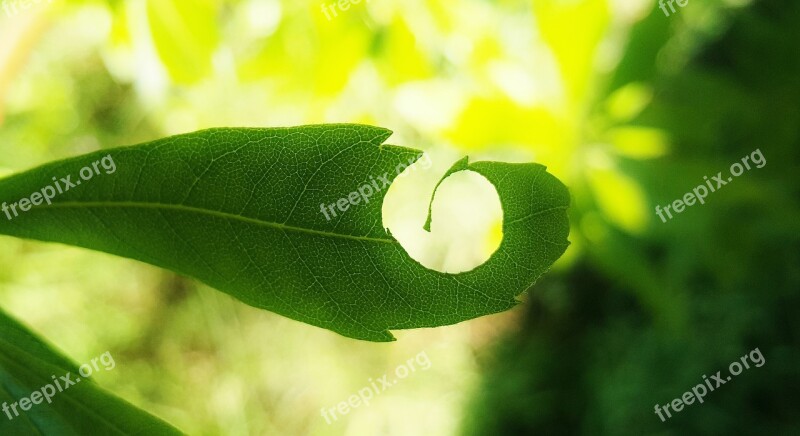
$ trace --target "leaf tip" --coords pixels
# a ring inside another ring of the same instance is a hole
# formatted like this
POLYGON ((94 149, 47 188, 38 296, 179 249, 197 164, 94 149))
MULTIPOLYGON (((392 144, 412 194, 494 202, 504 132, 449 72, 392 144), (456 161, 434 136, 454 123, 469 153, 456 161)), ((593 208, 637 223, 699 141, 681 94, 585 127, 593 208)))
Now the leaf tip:
POLYGON ((386 331, 379 332, 379 338, 380 336, 379 342, 397 342, 397 338, 388 330, 384 330, 386 331))
POLYGON ((454 173, 460 171, 465 170, 469 168, 469 156, 464 156, 463 158, 454 163, 451 167, 440 179, 436 185, 430 199, 426 221, 422 229, 429 233, 430 233, 432 220, 432 210, 434 199, 439 187, 444 181, 448 177, 454 173))

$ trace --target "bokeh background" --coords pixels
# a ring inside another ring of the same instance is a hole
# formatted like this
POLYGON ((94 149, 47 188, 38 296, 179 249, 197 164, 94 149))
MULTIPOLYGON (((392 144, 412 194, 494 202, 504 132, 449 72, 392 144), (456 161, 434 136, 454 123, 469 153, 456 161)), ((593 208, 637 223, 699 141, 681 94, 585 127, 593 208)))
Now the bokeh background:
POLYGON ((545 165, 571 188, 571 245, 566 254, 513 311, 447 327, 399 332, 395 344, 363 343, 249 307, 217 291, 148 265, 74 248, 0 237, 0 305, 79 363, 110 350, 118 368, 96 376, 102 386, 192 435, 700 434, 800 434, 800 189, 798 169, 800 146, 800 4, 789 0, 694 0, 667 17, 653 0, 367 0, 343 8, 333 1, 135 0, 0 3, 0 176, 69 156, 214 126, 279 126, 335 122, 369 123, 393 129, 391 143, 423 149, 431 155, 431 168, 413 168, 392 187, 384 207, 385 222, 413 256, 431 268, 452 272, 471 269, 489 257, 499 242, 502 218, 494 189, 480 178, 462 174, 447 181, 435 207, 437 219, 448 224, 430 236, 421 231, 432 186, 449 165, 467 153, 473 160, 534 161, 545 165), (664 224, 653 212, 758 148, 768 161, 664 224), (664 423, 652 412, 757 346, 766 360, 664 423), (432 364, 330 425, 319 414, 423 351, 432 364))

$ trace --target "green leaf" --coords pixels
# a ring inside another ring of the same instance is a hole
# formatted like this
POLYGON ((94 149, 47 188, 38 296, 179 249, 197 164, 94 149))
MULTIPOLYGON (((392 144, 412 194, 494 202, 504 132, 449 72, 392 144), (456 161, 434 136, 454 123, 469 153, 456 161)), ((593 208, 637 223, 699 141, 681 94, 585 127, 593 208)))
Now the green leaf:
POLYGON ((0 408, 8 407, 0 413, 0 435, 80 435, 91 434, 114 435, 130 435, 139 434, 158 435, 183 434, 175 428, 103 390, 90 378, 80 377, 78 366, 54 350, 19 323, 0 311, 0 408), (32 405, 28 411, 24 411, 17 405, 18 417, 10 406, 24 398, 31 399, 33 392, 40 392, 36 399, 42 403, 32 405), (60 377, 67 377, 73 384, 67 388, 60 377), (53 381, 54 375, 64 391, 59 392, 53 381), (50 394, 50 402, 45 401, 42 391, 50 394))
POLYGON ((0 214, 0 234, 75 245, 144 261, 197 279, 254 306, 361 340, 393 341, 389 330, 442 326, 510 309, 517 303, 514 297, 528 289, 566 249, 569 227, 566 211, 570 200, 567 189, 541 165, 459 161, 457 169, 478 172, 496 186, 504 212, 504 241, 489 261, 471 271, 453 275, 430 270, 415 262, 382 225, 382 202, 388 188, 381 179, 392 182, 399 169, 422 156, 418 150, 382 144, 392 133, 386 129, 359 125, 324 125, 268 129, 214 129, 159 140, 151 143, 95 153, 50 164, 0 181, 0 200, 12 203, 53 183, 53 178, 72 175, 108 155, 117 167, 56 197, 51 205, 40 205, 10 220, 0 214), (345 213, 328 211, 329 222, 320 209, 368 185, 378 188, 368 201, 350 207, 345 213))

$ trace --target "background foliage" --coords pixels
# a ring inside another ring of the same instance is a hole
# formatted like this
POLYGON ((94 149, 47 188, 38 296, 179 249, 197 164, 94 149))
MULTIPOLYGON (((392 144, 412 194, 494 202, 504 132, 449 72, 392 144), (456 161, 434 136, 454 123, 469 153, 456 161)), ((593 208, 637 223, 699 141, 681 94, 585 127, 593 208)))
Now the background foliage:
POLYGON ((798 31, 800 8, 789 0, 693 2, 667 18, 652 1, 379 0, 355 5, 328 21, 319 3, 268 0, 54 1, 8 16, 0 9, 0 172, 10 173, 55 159, 212 126, 275 126, 327 122, 360 122, 384 126, 397 132, 390 142, 428 150, 434 163, 431 171, 414 173, 391 188, 384 213, 394 233, 425 266, 451 271, 478 265, 498 246, 500 217, 491 187, 466 177, 444 190, 441 209, 455 225, 434 238, 420 238, 429 193, 439 174, 458 158, 541 162, 569 186, 573 194, 571 248, 523 305, 508 313, 440 329, 402 332, 391 346, 362 343, 244 306, 222 294, 145 265, 79 249, 0 238, 0 304, 78 361, 111 350, 119 367, 97 378, 100 385, 191 434, 476 434, 514 431, 626 434, 655 433, 796 432, 798 400, 798 217, 798 31), (424 349, 432 359, 431 370, 411 377, 377 400, 329 426, 318 414, 424 349), (652 411, 756 346, 767 361, 662 425, 652 411), (656 204, 665 205, 758 147, 769 162, 663 225, 653 212, 656 204))

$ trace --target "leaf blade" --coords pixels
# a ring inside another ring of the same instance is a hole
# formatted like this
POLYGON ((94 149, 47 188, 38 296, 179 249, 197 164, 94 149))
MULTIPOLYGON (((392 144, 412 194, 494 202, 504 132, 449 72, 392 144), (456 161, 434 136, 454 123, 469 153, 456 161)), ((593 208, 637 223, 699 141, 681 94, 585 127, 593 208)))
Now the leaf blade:
POLYGON ((212 129, 53 163, 0 181, 0 199, 22 198, 55 175, 72 174, 106 154, 113 156, 118 169, 104 181, 87 183, 53 200, 53 205, 38 207, 11 221, 0 218, 0 234, 75 245, 135 259, 186 274, 249 304, 355 338, 374 341, 394 340, 389 330, 447 325, 514 307, 515 296, 526 290, 566 250, 569 227, 565 211, 570 199, 566 188, 539 164, 463 163, 461 170, 477 171, 497 187, 506 216, 503 244, 489 261, 470 272, 453 275, 429 270, 410 258, 402 246, 383 229, 381 205, 388 187, 400 168, 422 156, 418 150, 383 144, 392 132, 381 128, 356 125, 325 125, 275 129, 212 129), (376 191, 365 203, 351 206, 343 215, 329 208, 327 221, 321 209, 368 184, 376 191))
MULTIPOLYGON (((82 378, 80 382, 73 385, 52 397, 51 402, 34 405, 27 411, 19 410, 19 417, 9 408, 10 420, 5 413, 0 413, 0 433, 17 435, 36 434, 60 435, 105 434, 133 435, 140 434, 178 435, 182 433, 166 423, 102 389, 90 379, 82 378)), ((71 372, 73 381, 79 372, 78 366, 56 351, 18 322, 0 310, 0 403, 11 405, 52 383, 52 376, 61 377, 71 372)))

